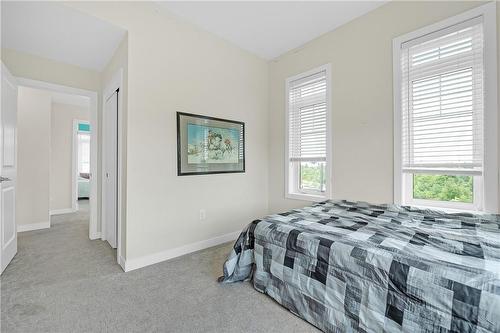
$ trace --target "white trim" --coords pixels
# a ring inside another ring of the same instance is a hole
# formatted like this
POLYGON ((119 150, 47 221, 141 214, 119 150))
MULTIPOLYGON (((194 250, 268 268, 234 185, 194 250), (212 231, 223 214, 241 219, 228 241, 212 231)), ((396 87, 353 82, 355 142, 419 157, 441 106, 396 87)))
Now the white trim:
POLYGON ((453 213, 469 213, 478 215, 482 215, 487 214, 487 213, 479 211, 479 212, 475 210, 461 209, 454 208, 440 207, 424 205, 416 204, 411 206, 416 208, 423 209, 428 209, 436 211, 439 211, 452 214, 453 213))
POLYGON ((483 177, 473 176, 473 198, 472 203, 449 201, 445 201, 422 199, 417 199, 413 198, 413 174, 407 173, 403 174, 404 203, 406 205, 426 207, 433 207, 436 209, 448 209, 464 211, 473 211, 478 212, 484 210, 482 209, 483 177))
POLYGON ((288 199, 302 200, 305 201, 319 202, 327 200, 326 196, 317 195, 313 194, 301 193, 286 193, 285 196, 288 199))
POLYGON ((484 19, 483 27, 484 26, 485 53, 484 64, 485 68, 484 75, 485 84, 484 91, 485 97, 484 112, 484 142, 485 146, 483 188, 483 207, 486 212, 499 213, 499 202, 498 193, 499 186, 498 145, 498 104, 497 95, 498 91, 497 70, 497 28, 496 17, 497 13, 496 6, 496 1, 479 7, 482 11, 484 19))
POLYGON ((89 238, 92 239, 92 236, 97 233, 97 226, 99 223, 97 200, 97 191, 99 187, 98 180, 96 177, 98 168, 97 152, 98 148, 98 131, 93 129, 98 129, 98 97, 97 92, 76 88, 40 81, 17 77, 18 85, 47 90, 88 97, 90 100, 89 108, 91 132, 91 150, 90 169, 91 173, 90 182, 90 196, 89 200, 90 208, 89 231, 89 238))
POLYGON ((76 212, 77 210, 73 208, 65 208, 61 209, 58 209, 50 210, 49 213, 50 216, 57 215, 72 213, 76 212))
MULTIPOLYGON (((240 231, 225 234, 220 236, 205 240, 189 244, 183 246, 168 250, 153 254, 131 259, 124 261, 124 271, 126 272, 148 266, 194 252, 222 244, 227 242, 234 241, 240 235, 240 231)), ((121 266, 120 259, 119 261, 121 266)))
POLYGON ((285 171, 285 198, 292 199, 310 201, 322 201, 331 198, 333 194, 332 187, 332 139, 333 133, 331 121, 332 121, 331 94, 332 89, 331 80, 331 64, 329 63, 288 78, 285 81, 285 161, 284 165, 285 171), (290 169, 289 146, 289 111, 289 101, 288 96, 290 83, 298 79, 312 75, 325 70, 326 76, 326 145, 326 190, 324 194, 313 194, 294 192, 290 190, 290 169))
POLYGON ((95 234, 90 235, 89 239, 90 237, 90 241, 91 240, 101 239, 101 234, 100 232, 96 232, 95 234))
POLYGON ((118 259, 118 263, 125 272, 126 263, 125 258, 124 260, 123 256, 119 255, 117 255, 118 259))
POLYGON ((402 103, 401 100, 401 67, 400 63, 401 51, 401 45, 404 39, 401 37, 393 39, 393 97, 394 101, 393 114, 393 165, 393 202, 400 205, 403 204, 403 192, 402 154, 402 144, 401 140, 402 136, 402 116, 400 111, 402 103))
POLYGON ((401 162, 401 86, 400 57, 401 45, 406 42, 476 17, 483 16, 485 51, 484 70, 485 80, 484 135, 485 154, 483 167, 482 210, 494 213, 498 212, 499 207, 498 192, 499 187, 498 180, 498 125, 497 114, 498 110, 497 97, 497 79, 496 2, 491 2, 486 4, 436 23, 393 39, 393 85, 394 107, 394 186, 393 199, 396 204, 404 203, 403 193, 405 184, 401 162))
POLYGON ((23 232, 37 230, 43 229, 50 228, 50 221, 45 221, 47 222, 42 222, 29 224, 25 224, 17 225, 17 232, 23 232))
MULTIPOLYGON (((105 103, 115 91, 119 90, 118 97, 118 136, 118 156, 117 185, 117 262, 125 271, 125 260, 123 260, 121 239, 122 229, 122 196, 123 186, 122 182, 123 168, 123 153, 124 149, 123 144, 123 129, 124 125, 123 106, 123 68, 119 68, 105 85, 103 92, 102 109, 105 113, 105 103)), ((105 145, 104 141, 105 135, 103 133, 102 151, 102 180, 101 187, 101 205, 102 209, 101 214, 102 218, 101 229, 101 239, 105 241, 105 206, 105 184, 104 180, 105 174, 104 166, 105 156, 105 145)), ((104 133, 105 129, 103 124, 102 132, 104 133)))

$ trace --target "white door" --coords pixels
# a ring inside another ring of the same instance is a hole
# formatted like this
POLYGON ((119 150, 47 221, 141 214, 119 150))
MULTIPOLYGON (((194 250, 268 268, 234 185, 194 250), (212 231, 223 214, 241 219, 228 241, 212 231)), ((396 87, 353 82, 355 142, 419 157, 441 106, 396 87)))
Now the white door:
POLYGON ((105 237, 113 249, 117 247, 117 189, 118 151, 118 94, 116 90, 106 101, 104 113, 104 179, 105 193, 104 197, 105 233, 105 237))
POLYGON ((1 253, 0 257, 1 265, 1 274, 17 252, 17 235, 15 215, 16 182, 17 168, 17 93, 18 91, 16 81, 2 62, 1 73, 1 98, 0 121, 0 215, 1 253))

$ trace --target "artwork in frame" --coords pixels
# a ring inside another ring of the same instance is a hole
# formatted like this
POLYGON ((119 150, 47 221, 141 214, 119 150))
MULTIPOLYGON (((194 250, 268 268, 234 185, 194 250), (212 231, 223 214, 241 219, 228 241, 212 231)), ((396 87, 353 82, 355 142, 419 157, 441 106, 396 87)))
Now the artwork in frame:
POLYGON ((243 122, 187 113, 177 112, 177 146, 178 176, 223 173, 230 173, 245 172, 245 125, 243 122))

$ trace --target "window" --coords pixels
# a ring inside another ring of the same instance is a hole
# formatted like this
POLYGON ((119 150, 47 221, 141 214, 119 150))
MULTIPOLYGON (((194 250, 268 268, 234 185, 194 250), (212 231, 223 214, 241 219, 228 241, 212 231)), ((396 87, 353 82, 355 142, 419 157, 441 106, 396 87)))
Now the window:
POLYGON ((77 142, 78 144, 78 172, 79 174, 83 173, 86 174, 90 173, 90 128, 89 124, 85 123, 79 123, 78 126, 77 142))
POLYGON ((329 197, 330 189, 330 103, 329 99, 330 83, 330 66, 326 65, 321 67, 288 79, 286 83, 287 103, 287 118, 286 177, 286 196, 289 198, 307 200, 323 200, 329 197))
POLYGON ((495 49, 495 29, 491 29, 491 20, 495 20, 496 10, 492 4, 479 7, 469 12, 435 25, 396 39, 394 43, 395 77, 395 201, 404 204, 471 210, 483 210, 496 211, 498 203, 497 172, 496 61, 495 49))

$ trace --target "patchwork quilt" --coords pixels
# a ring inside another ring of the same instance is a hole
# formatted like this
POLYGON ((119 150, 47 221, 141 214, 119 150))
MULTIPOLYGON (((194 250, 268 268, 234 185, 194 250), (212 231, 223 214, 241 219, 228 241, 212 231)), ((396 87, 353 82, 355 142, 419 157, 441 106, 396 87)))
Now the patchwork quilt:
POLYGON ((224 275, 220 280, 226 283, 251 279, 256 290, 267 294, 289 310, 326 332, 500 332, 500 215, 455 214, 395 205, 374 205, 361 202, 327 201, 307 207, 269 216, 252 222, 241 233, 223 267, 224 275))

